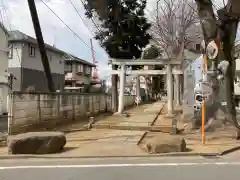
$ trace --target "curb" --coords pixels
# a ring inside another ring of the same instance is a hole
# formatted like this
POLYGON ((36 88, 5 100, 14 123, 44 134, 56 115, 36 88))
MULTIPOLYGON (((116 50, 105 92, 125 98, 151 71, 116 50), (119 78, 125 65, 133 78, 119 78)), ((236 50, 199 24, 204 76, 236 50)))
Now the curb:
POLYGON ((102 155, 96 156, 67 156, 55 155, 51 156, 50 154, 48 155, 0 155, 0 159, 4 160, 5 159, 49 159, 82 159, 86 158, 90 159, 97 158, 142 158, 161 157, 194 157, 198 156, 203 157, 221 157, 225 155, 229 154, 238 150, 240 150, 240 146, 237 146, 219 153, 209 153, 189 152, 174 152, 170 153, 154 154, 133 155, 118 155, 100 156, 102 155))
POLYGON ((224 151, 218 154, 221 156, 223 156, 231 153, 236 151, 240 150, 240 146, 236 146, 236 147, 231 148, 224 151))
POLYGON ((203 153, 185 152, 179 152, 177 153, 171 153, 155 154, 137 155, 127 155, 105 156, 65 156, 54 156, 48 155, 50 156, 44 155, 0 155, 0 159, 2 160, 13 159, 82 159, 86 158, 87 159, 106 158, 142 158, 161 157, 186 157, 197 156, 201 156, 205 157, 207 156, 216 157, 220 155, 217 153, 203 153))
POLYGON ((142 158, 161 157, 198 157, 196 156, 203 157, 221 157, 223 156, 239 150, 240 150, 240 146, 235 146, 237 147, 234 147, 219 153, 209 153, 189 152, 176 152, 168 153, 156 154, 152 154, 132 155, 115 155, 104 156, 106 155, 100 156, 102 155, 96 156, 69 156, 55 155, 51 156, 51 154, 47 155, 0 155, 0 160, 9 159, 75 159, 82 159, 86 158, 90 159, 97 158, 142 158))
POLYGON ((75 129, 64 130, 60 132, 67 133, 75 132, 84 131, 88 131, 90 130, 86 127, 81 128, 75 129))

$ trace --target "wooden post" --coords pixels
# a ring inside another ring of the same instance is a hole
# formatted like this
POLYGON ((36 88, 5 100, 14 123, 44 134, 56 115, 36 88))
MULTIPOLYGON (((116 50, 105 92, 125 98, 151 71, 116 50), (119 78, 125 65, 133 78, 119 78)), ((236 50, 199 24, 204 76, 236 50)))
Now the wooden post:
MULTIPOLYGON (((111 103, 112 105, 112 111, 115 112, 116 112, 118 104, 118 92, 117 85, 118 75, 112 75, 112 80, 111 78, 112 82, 112 90, 111 88, 112 92, 112 99, 111 97, 112 103, 111 103)), ((117 66, 116 65, 112 65, 112 69, 115 70, 117 70, 117 66)))
POLYGON ((76 113, 75 108, 75 101, 76 103, 74 95, 72 95, 72 111, 73 117, 72 117, 74 121, 76 118, 76 116, 75 111, 76 113))
POLYGON ((34 0, 28 0, 28 4, 32 20, 35 33, 37 40, 40 52, 42 63, 46 77, 49 91, 51 92, 55 92, 54 82, 53 81, 50 67, 46 50, 43 38, 41 29, 37 12, 35 2, 34 0))
POLYGON ((40 94, 37 94, 37 104, 38 114, 38 118, 37 123, 39 124, 41 121, 41 98, 40 94))

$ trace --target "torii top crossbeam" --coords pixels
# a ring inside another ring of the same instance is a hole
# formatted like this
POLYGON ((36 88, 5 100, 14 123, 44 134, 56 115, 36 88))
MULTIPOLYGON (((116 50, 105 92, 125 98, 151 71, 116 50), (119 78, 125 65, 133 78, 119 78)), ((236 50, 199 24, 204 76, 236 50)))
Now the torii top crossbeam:
POLYGON ((116 65, 165 65, 169 64, 174 65, 181 65, 181 61, 177 61, 176 59, 172 59, 170 60, 167 58, 161 58, 157 59, 135 59, 137 60, 131 59, 111 59, 109 60, 109 64, 116 65))
MULTIPOLYGON (((181 65, 181 61, 178 61, 174 59, 170 60, 167 58, 165 58, 157 59, 135 59, 137 60, 131 59, 113 59, 109 60, 109 64, 116 65, 126 65, 124 66, 139 65, 151 66, 158 65, 168 65, 172 66, 181 65)), ((125 72, 128 74, 135 75, 150 75, 166 74, 166 70, 133 70, 125 72)), ((182 74, 184 73, 180 70, 175 70, 175 68, 173 72, 172 70, 172 74, 182 74)), ((120 70, 112 70, 112 74, 120 74, 120 70)))

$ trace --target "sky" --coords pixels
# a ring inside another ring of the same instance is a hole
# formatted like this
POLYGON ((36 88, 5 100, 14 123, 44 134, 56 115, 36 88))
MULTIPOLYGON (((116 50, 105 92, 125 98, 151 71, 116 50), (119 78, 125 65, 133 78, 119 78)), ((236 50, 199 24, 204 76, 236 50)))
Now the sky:
MULTIPOLYGON (((36 0, 36 5, 38 13, 43 35, 45 43, 47 43, 51 45, 55 44, 57 48, 58 48, 90 62, 92 62, 92 56, 90 46, 90 39, 93 38, 93 43, 95 54, 96 59, 98 63, 99 74, 101 78, 109 75, 110 68, 107 64, 108 56, 104 50, 100 46, 98 41, 94 40, 92 33, 93 33, 97 30, 91 20, 87 19, 84 14, 85 12, 83 5, 80 0, 71 0, 74 5, 77 9, 78 13, 77 13, 72 5, 71 6, 70 0, 43 0, 74 32, 74 33, 65 26, 40 0, 36 0), (82 21, 78 14, 79 13, 84 21, 82 21)), ((0 0, 0 8, 1 12, 0 21, 4 21, 3 22, 7 29, 12 30, 19 30, 31 36, 35 37, 35 35, 28 7, 27 0, 0 0)), ((154 0, 149 0, 147 9, 152 9, 157 1, 154 0)))
MULTIPOLYGON (((97 31, 93 24, 91 20, 87 19, 84 15, 85 11, 81 2, 81 0, 71 0, 79 12, 77 13, 72 5, 71 6, 70 0, 43 0, 74 32, 74 33, 69 30, 40 0, 35 0, 43 35, 45 42, 51 45, 55 44, 56 47, 90 62, 92 62, 92 56, 90 46, 90 39, 93 39, 93 44, 95 52, 95 56, 98 63, 99 74, 101 78, 109 75, 110 68, 107 64, 108 56, 104 50, 100 46, 98 41, 94 40, 93 37, 92 32, 97 31), (82 21, 78 14, 79 13, 84 21, 82 21)), ((0 6, 1 14, 0 19, 9 30, 19 30, 31 36, 35 37, 34 31, 28 7, 27 0, 0 0, 0 6)), ((147 16, 151 16, 151 12, 154 12, 156 8, 156 0, 148 0, 146 10, 147 16)))

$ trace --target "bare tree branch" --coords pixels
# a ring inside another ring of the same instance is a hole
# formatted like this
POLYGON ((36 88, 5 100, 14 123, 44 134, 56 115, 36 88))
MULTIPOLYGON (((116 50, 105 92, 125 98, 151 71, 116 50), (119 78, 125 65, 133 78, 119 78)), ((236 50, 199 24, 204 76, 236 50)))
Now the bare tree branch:
POLYGON ((192 0, 163 0, 159 2, 161 5, 157 11, 158 16, 152 18, 152 24, 151 33, 153 38, 157 43, 158 46, 163 50, 166 55, 170 58, 174 56, 177 57, 182 57, 178 55, 183 52, 184 46, 190 42, 194 41, 194 39, 199 37, 199 34, 195 37, 191 37, 187 36, 187 30, 194 24, 198 23, 198 17, 195 4, 192 0))

